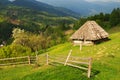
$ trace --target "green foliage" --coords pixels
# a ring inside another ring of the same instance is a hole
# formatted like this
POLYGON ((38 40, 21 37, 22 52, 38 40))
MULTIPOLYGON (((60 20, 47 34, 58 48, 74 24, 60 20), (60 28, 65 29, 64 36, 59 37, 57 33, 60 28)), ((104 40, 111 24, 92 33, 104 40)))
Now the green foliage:
POLYGON ((12 24, 6 21, 2 21, 4 22, 0 22, 0 35, 1 33, 0 38, 0 43, 3 41, 8 41, 10 39, 12 32, 13 28, 15 28, 15 25, 12 24), (9 26, 9 27, 8 28, 8 26, 9 26))
POLYGON ((13 44, 9 47, 11 47, 12 55, 10 56, 15 57, 24 56, 33 55, 31 53, 31 49, 27 47, 24 47, 18 44, 13 44))
POLYGON ((23 46, 16 44, 18 45, 13 44, 11 45, 2 47, 1 49, 0 47, 0 58, 7 58, 14 57, 25 56, 30 55, 31 51, 31 49, 27 47, 23 47, 23 46))
POLYGON ((114 9, 111 14, 110 17, 110 22, 112 26, 115 26, 120 23, 120 8, 116 8, 118 9, 114 9))
POLYGON ((22 46, 28 47, 34 52, 40 49, 46 48, 45 41, 44 37, 41 35, 36 35, 25 31, 17 28, 16 27, 13 31, 13 37, 14 39, 13 44, 18 44, 22 46))
POLYGON ((76 30, 87 21, 89 20, 93 20, 97 22, 100 26, 107 30, 109 30, 111 28, 120 24, 120 8, 116 8, 118 9, 114 9, 111 13, 112 14, 106 14, 102 13, 92 16, 90 16, 86 18, 82 18, 78 21, 76 21, 74 27, 72 27, 76 30))
POLYGON ((10 47, 11 46, 6 46, 2 48, 0 48, 0 58, 7 58, 12 57, 11 54, 12 56, 12 51, 10 47))
POLYGON ((77 20, 76 23, 74 25, 73 29, 76 30, 80 28, 80 26, 81 26, 88 20, 85 18, 80 18, 78 22, 77 20))
MULTIPOLYGON (((5 6, 0 6, 0 34, 4 34, 5 35, 1 35, 0 39, 0 43, 3 43, 1 42, 6 41, 8 44, 8 42, 12 42, 12 41, 11 37, 13 28, 14 28, 18 27, 16 28, 24 29, 26 31, 31 32, 37 34, 44 33, 46 31, 47 27, 52 27, 56 26, 56 27, 60 26, 63 31, 62 32, 70 28, 68 25, 74 22, 75 20, 76 22, 76 19, 72 17, 65 17, 59 16, 45 12, 41 11, 33 10, 28 8, 16 6, 11 5, 7 6, 9 5, 3 5, 5 6)), ((48 35, 47 37, 49 37, 48 35)), ((52 37, 51 39, 53 39, 52 37)), ((57 30, 56 31, 57 33, 57 30)))
POLYGON ((48 27, 44 33, 45 38, 46 36, 46 41, 48 44, 47 43, 48 47, 50 47, 57 44, 62 43, 66 41, 63 29, 64 28, 60 26, 62 25, 58 26, 52 27, 48 27))
POLYGON ((15 28, 13 31, 13 35, 12 35, 14 39, 13 44, 18 44, 22 46, 28 47, 34 52, 40 50, 45 49, 52 46, 60 43, 64 41, 65 37, 64 39, 64 35, 59 27, 54 27, 56 28, 50 27, 48 27, 45 31, 44 33, 39 34, 39 35, 28 32, 24 30, 18 29, 20 28, 15 28))

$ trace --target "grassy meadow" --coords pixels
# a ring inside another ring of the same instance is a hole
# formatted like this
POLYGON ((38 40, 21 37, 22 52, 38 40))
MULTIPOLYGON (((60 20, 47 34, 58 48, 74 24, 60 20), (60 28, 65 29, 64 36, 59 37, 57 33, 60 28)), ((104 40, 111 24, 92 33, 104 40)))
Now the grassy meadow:
MULTIPOLYGON (((54 66, 48 65, 50 66, 44 65, 40 65, 40 66, 36 68, 36 67, 32 65, 30 67, 29 65, 23 66, 25 65, 18 66, 14 66, 0 67, 0 80, 118 80, 120 79, 120 32, 112 32, 112 34, 110 34, 110 40, 106 42, 101 43, 93 46, 84 46, 82 47, 82 51, 80 51, 79 46, 74 46, 69 42, 63 43, 65 44, 60 44, 56 46, 49 48, 47 53, 48 53, 52 56, 56 56, 58 55, 63 56, 67 56, 70 50, 72 49, 72 56, 83 57, 91 57, 93 58, 92 67, 92 72, 91 77, 92 78, 88 79, 86 75, 87 73, 86 71, 71 67, 67 66, 60 65, 58 66, 54 66)), ((43 62, 42 61, 41 55, 39 55, 39 62, 43 62)), ((42 54, 43 55, 46 53, 42 54)))

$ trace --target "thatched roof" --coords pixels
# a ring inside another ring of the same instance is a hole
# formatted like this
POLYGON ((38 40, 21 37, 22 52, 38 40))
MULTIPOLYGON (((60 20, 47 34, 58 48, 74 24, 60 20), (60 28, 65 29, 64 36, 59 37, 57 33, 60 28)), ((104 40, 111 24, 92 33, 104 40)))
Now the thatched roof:
POLYGON ((78 29, 70 38, 71 39, 84 40, 97 40, 107 38, 109 36, 107 32, 101 27, 100 28, 100 24, 99 26, 95 21, 88 21, 78 29))

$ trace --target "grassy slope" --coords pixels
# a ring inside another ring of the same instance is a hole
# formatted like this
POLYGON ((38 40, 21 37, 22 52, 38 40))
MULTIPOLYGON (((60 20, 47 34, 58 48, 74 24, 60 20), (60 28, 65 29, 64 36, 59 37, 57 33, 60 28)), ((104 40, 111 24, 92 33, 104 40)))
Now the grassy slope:
POLYGON ((67 56, 68 53, 71 48, 73 50, 72 55, 72 56, 89 57, 89 56, 93 57, 92 75, 93 76, 89 79, 86 76, 86 72, 75 68, 70 67, 58 66, 55 67, 51 66, 44 66, 39 68, 35 68, 28 66, 23 66, 12 68, 8 68, 6 69, 0 68, 0 80, 118 80, 120 79, 120 32, 112 34, 111 33, 110 38, 111 40, 107 42, 102 43, 98 45, 83 47, 82 51, 79 51, 79 47, 75 46, 71 46, 73 45, 70 43, 61 44, 53 47, 48 50, 48 53, 53 56, 58 55, 63 55, 67 56))

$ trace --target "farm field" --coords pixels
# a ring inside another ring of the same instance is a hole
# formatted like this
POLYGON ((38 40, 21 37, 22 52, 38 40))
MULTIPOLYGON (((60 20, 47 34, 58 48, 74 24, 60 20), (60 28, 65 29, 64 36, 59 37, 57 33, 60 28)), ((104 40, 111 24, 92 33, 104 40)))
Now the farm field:
MULTIPOLYGON (((54 56, 61 55, 66 57, 71 49, 73 50, 71 56, 84 57, 92 57, 93 59, 92 67, 92 71, 91 78, 89 79, 87 78, 86 73, 87 75, 86 71, 71 67, 67 66, 60 65, 58 66, 54 66, 48 65, 50 66, 45 65, 43 66, 41 65, 37 68, 34 66, 25 65, 27 66, 20 65, 22 66, 16 66, 0 67, 0 80, 118 80, 120 79, 120 32, 115 33, 109 35, 111 36, 108 38, 112 39, 106 42, 103 42, 103 43, 92 46, 83 46, 82 51, 79 50, 79 46, 72 46, 72 44, 68 42, 63 44, 58 45, 48 49, 48 51, 49 55, 54 56)), ((38 56, 41 57, 41 55, 38 56)), ((46 53, 42 54, 43 55, 46 53)), ((42 62, 41 60, 40 62, 42 62)), ((39 59, 40 61, 40 58, 39 59)))

